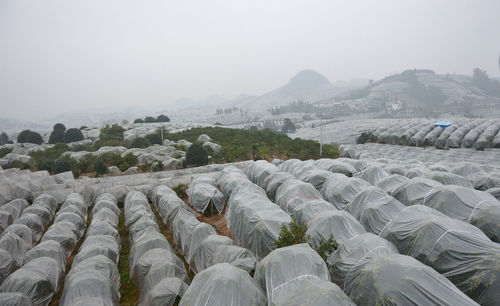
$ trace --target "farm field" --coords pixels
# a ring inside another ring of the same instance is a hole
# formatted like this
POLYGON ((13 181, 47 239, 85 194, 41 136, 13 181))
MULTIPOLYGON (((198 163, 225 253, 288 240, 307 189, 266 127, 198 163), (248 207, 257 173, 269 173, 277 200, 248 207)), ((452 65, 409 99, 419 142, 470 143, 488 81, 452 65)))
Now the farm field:
POLYGON ((298 160, 248 161, 150 173, 75 179, 70 173, 50 175, 45 171, 10 169, 0 171, 2 185, 0 254, 2 258, 0 304, 69 305, 95 303, 106 305, 230 305, 235 299, 243 305, 337 304, 350 305, 370 305, 389 300, 396 305, 404 305, 409 301, 416 304, 495 305, 499 302, 500 248, 500 201, 499 155, 496 150, 453 149, 442 150, 368 143, 341 147, 341 154, 357 158, 298 160), (304 224, 304 240, 277 248, 284 228, 304 224), (325 251, 320 248, 327 239, 334 239, 336 248, 325 251))

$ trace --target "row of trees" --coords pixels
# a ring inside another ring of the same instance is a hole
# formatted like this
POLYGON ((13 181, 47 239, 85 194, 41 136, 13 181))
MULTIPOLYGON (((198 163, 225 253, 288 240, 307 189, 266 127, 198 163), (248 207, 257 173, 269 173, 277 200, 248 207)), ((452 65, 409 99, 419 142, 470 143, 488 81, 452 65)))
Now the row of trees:
MULTIPOLYGON (((81 130, 76 128, 71 128, 66 130, 66 127, 60 123, 55 124, 49 138, 48 144, 65 143, 69 143, 83 140, 84 136, 81 130)), ((41 135, 37 132, 28 129, 22 131, 17 138, 17 143, 32 143, 40 145, 43 143, 43 139, 41 135)), ((2 133, 0 136, 0 145, 10 142, 6 133, 2 133)))
POLYGON ((83 173, 96 173, 96 175, 100 175, 106 173, 109 166, 115 166, 124 171, 133 166, 137 165, 138 161, 137 157, 130 152, 122 157, 120 154, 110 152, 97 156, 91 154, 87 154, 77 161, 68 157, 62 155, 71 149, 64 143, 57 143, 54 147, 41 151, 32 152, 32 166, 38 170, 47 170, 50 174, 55 174, 68 171, 72 171, 76 177, 83 173))
POLYGON ((76 128, 71 128, 66 130, 66 128, 62 123, 59 123, 55 124, 49 138, 48 144, 65 143, 69 143, 77 141, 80 141, 84 139, 84 136, 81 130, 76 128))
POLYGON ((162 114, 155 118, 151 116, 148 116, 143 119, 139 118, 134 120, 134 123, 149 123, 166 122, 170 122, 170 118, 167 116, 162 114))

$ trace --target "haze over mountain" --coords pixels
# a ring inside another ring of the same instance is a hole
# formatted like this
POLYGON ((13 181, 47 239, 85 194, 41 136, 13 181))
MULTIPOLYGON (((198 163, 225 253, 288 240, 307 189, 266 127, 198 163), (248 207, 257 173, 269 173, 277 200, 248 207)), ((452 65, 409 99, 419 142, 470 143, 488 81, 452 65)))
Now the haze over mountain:
POLYGON ((288 104, 290 102, 300 100, 312 102, 329 98, 347 89, 345 88, 340 88, 330 83, 330 82, 326 77, 319 73, 310 69, 307 69, 299 72, 289 80, 287 84, 283 86, 262 95, 251 98, 247 97, 241 101, 236 100, 231 102, 238 107, 253 109, 267 110, 275 106, 284 105, 288 104))
MULTIPOLYGON (((186 100, 175 101, 183 97, 196 101, 215 94, 230 100, 241 93, 259 96, 269 93, 266 97, 255 101, 256 105, 284 97, 302 97, 295 92, 272 92, 300 70, 309 68, 322 74, 335 86, 338 80, 366 78, 374 80, 415 67, 426 67, 443 74, 470 74, 475 66, 485 69, 491 77, 498 77, 498 58, 500 47, 498 38, 500 1, 490 0, 479 1, 451 0, 421 1, 417 0, 351 1, 302 0, 250 1, 188 1, 76 0, 72 1, 52 0, 0 0, 0 100, 2 117, 37 120, 67 112, 78 112, 88 109, 107 109, 111 112, 129 108, 169 108, 171 103, 183 105, 186 100)), ((326 85, 308 91, 305 97, 321 98, 330 92, 326 85)))

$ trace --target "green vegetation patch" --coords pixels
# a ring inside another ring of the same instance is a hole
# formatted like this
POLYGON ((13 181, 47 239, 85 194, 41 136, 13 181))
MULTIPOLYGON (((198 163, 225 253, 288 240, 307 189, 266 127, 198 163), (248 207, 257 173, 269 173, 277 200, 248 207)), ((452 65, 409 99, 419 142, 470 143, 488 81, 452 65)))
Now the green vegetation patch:
POLYGON ((11 153, 13 149, 11 148, 0 148, 0 158, 2 158, 6 156, 7 154, 11 153))
MULTIPOLYGON (((208 134, 214 141, 222 146, 222 152, 220 154, 221 161, 231 162, 251 159, 255 160, 260 159, 265 159, 280 158, 284 159, 297 158, 302 160, 313 159, 319 159, 320 144, 316 141, 299 139, 299 138, 292 139, 285 135, 268 130, 261 131, 223 128, 217 127, 207 127, 203 128, 195 128, 177 133, 165 134, 164 137, 174 141, 185 139, 194 143, 201 134, 208 134)), ((337 158, 339 155, 338 147, 331 145, 323 145, 323 158, 337 158)), ((211 156, 218 158, 217 153, 211 156)))

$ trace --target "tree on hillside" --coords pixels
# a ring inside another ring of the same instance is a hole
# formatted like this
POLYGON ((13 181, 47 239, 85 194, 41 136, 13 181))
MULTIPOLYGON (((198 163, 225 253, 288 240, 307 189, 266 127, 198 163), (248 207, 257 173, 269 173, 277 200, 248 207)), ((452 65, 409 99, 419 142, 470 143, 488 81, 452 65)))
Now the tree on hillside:
POLYGON ((107 173, 108 171, 108 169, 106 165, 103 160, 98 159, 94 164, 94 168, 96 172, 96 176, 102 175, 107 173))
POLYGON ((136 119, 135 119, 133 123, 144 123, 144 120, 140 118, 136 119))
POLYGON ((170 118, 168 116, 161 114, 163 115, 159 115, 156 120, 158 122, 170 122, 170 118))
POLYGON ((193 143, 189 148, 186 153, 186 164, 189 165, 193 165, 198 166, 207 165, 208 163, 208 154, 206 150, 203 147, 201 143, 193 143))
POLYGON ((69 143, 83 140, 84 138, 82 131, 79 129, 73 128, 67 129, 64 135, 64 141, 65 143, 69 143))
POLYGON ((60 123, 56 123, 53 128, 53 131, 57 130, 66 131, 66 126, 65 128, 64 124, 60 123))
POLYGON ((160 135, 156 134, 149 134, 144 137, 152 144, 162 144, 162 141, 160 135))
POLYGON ((291 133, 295 132, 296 128, 294 123, 288 118, 285 118, 284 121, 282 129, 283 133, 291 133))
POLYGON ((134 139, 130 145, 130 148, 146 148, 150 146, 151 144, 148 139, 147 139, 143 137, 138 137, 134 139))
POLYGON ((8 143, 9 142, 9 138, 8 135, 4 132, 3 131, 0 135, 0 145, 3 145, 8 143))
POLYGON ((29 130, 24 130, 18 135, 17 142, 20 143, 33 143, 41 145, 43 143, 43 139, 39 133, 29 130))
POLYGON ((51 134, 50 134, 48 143, 50 144, 63 143, 64 141, 64 137, 65 131, 61 129, 54 129, 51 134))
POLYGON ((99 137, 101 141, 105 141, 114 140, 123 141, 124 139, 123 132, 124 134, 125 129, 117 124, 113 124, 112 126, 107 125, 103 128, 100 131, 100 135, 99 137))
POLYGON ((148 116, 144 119, 145 124, 146 123, 152 123, 156 122, 156 119, 154 117, 148 116))

